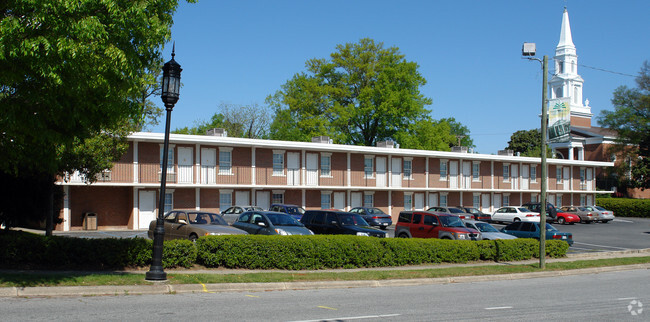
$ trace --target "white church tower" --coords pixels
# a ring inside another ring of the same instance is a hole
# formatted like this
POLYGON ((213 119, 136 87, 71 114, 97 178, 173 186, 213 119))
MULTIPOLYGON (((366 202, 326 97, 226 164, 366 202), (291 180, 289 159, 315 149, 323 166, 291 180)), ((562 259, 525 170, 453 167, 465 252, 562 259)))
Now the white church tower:
POLYGON ((578 66, 577 61, 578 58, 575 45, 573 44, 568 12, 565 6, 563 14, 559 41, 555 51, 554 62, 555 72, 549 82, 550 99, 564 98, 568 101, 570 110, 571 126, 587 127, 591 127, 591 119, 593 115, 588 100, 583 104, 583 85, 584 81, 577 71, 578 66))

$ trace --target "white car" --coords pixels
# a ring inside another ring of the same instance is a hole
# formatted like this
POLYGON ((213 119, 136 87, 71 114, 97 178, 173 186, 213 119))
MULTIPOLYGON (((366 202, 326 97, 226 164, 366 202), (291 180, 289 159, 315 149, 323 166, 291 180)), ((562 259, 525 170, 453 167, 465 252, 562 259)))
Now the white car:
POLYGON ((532 211, 524 207, 507 206, 500 208, 492 214, 492 218, 491 218, 493 222, 516 222, 520 221, 525 222, 540 222, 540 214, 532 211))

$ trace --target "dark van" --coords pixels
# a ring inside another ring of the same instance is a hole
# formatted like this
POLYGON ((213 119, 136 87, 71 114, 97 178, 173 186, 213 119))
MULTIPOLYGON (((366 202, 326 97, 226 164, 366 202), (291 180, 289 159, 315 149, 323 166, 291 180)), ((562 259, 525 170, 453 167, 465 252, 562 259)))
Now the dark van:
POLYGON ((319 210, 308 210, 303 215, 300 221, 309 229, 316 234, 344 234, 362 236, 368 236, 385 238, 387 233, 374 228, 370 228, 368 224, 360 215, 341 211, 319 210))

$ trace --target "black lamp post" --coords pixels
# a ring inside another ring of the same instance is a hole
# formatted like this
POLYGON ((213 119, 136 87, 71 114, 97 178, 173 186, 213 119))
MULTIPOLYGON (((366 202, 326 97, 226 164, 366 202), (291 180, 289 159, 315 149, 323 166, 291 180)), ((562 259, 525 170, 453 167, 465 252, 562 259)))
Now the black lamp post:
POLYGON ((162 93, 161 96, 166 108, 166 122, 162 165, 161 174, 161 185, 160 190, 158 212, 154 234, 154 240, 152 262, 150 269, 146 274, 146 280, 155 280, 157 281, 166 280, 166 274, 163 270, 162 263, 164 232, 164 215, 165 195, 168 160, 168 153, 170 126, 171 113, 179 97, 180 79, 182 68, 174 59, 175 53, 175 44, 172 51, 172 59, 163 65, 162 93))

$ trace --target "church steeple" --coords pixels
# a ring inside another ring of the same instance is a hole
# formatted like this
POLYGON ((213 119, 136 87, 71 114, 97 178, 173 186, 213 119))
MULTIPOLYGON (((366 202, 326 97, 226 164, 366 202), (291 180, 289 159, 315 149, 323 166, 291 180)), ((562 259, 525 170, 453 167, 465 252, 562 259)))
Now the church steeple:
POLYGON ((588 103, 584 106, 582 93, 584 81, 578 73, 577 54, 576 48, 573 42, 568 12, 565 6, 563 14, 559 41, 556 48, 554 59, 554 74, 549 82, 549 90, 551 99, 563 99, 569 103, 571 119, 571 124, 573 125, 590 127, 592 114, 588 103))

